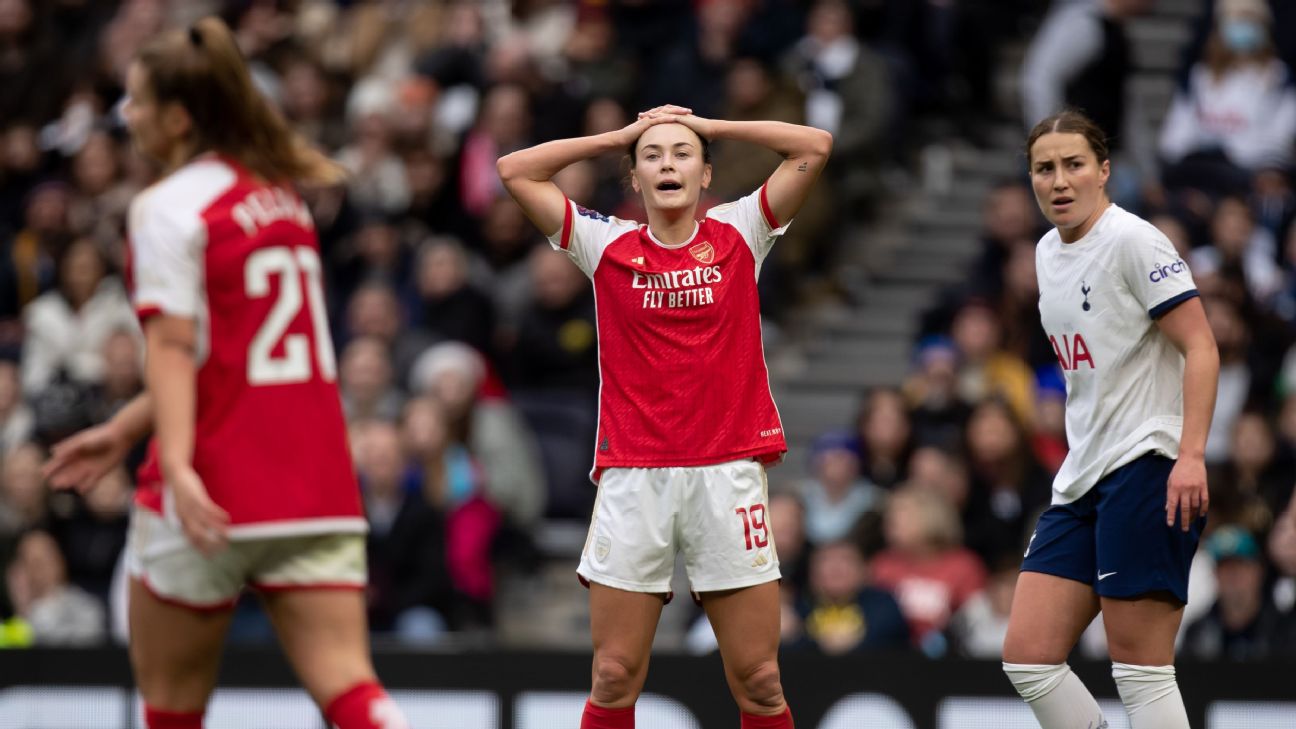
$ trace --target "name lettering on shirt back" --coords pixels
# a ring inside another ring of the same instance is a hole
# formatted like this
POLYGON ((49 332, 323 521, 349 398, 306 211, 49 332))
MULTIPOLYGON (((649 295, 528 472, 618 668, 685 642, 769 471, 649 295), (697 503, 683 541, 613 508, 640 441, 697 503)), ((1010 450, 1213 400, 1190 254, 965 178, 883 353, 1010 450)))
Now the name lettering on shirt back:
POLYGON ((231 217, 240 227, 245 235, 252 236, 260 229, 280 220, 289 220, 307 229, 313 229, 313 221, 308 208, 302 200, 288 191, 281 188, 261 188, 253 191, 233 207, 231 217))

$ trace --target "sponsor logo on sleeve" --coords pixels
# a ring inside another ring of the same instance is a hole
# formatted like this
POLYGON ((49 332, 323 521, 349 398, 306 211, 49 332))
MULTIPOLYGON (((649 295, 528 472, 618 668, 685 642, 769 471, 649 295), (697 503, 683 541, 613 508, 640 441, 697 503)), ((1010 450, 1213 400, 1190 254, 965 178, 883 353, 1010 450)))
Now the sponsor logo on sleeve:
POLYGON ((1177 259, 1169 264, 1154 264, 1153 270, 1149 274, 1148 278, 1153 283, 1158 283, 1174 275, 1182 272, 1188 270, 1188 264, 1181 259, 1177 259))
POLYGON ((576 205, 577 214, 601 222, 606 223, 610 221, 608 216, 593 210, 576 205))

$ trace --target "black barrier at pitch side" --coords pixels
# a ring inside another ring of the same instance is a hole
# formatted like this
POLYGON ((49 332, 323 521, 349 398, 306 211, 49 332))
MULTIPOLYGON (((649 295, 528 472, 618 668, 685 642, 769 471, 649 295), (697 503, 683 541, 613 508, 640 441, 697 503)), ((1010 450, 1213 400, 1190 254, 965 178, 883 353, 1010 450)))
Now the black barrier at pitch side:
MULTIPOLYGON (((782 657, 783 681, 799 729, 951 729, 1006 729, 1033 726, 996 662, 930 661, 913 655, 828 658, 790 653, 782 657)), ((589 680, 590 657, 579 653, 500 652, 440 653, 383 649, 375 656, 379 674, 419 727, 479 729, 575 729, 589 680)), ((78 650, 0 651, 0 729, 136 728, 135 706, 126 654, 120 649, 78 650)), ((1180 662, 1178 676, 1193 727, 1204 729, 1296 729, 1296 663, 1265 662, 1240 664, 1180 662)), ((224 657, 220 685, 225 693, 209 714, 208 727, 318 729, 322 726, 278 651, 231 648, 224 657)), ((638 729, 730 729, 738 727, 737 711, 727 691, 719 658, 659 654, 652 659, 638 729)), ((1073 667, 1101 701, 1114 729, 1125 726, 1107 663, 1085 663, 1073 667)))

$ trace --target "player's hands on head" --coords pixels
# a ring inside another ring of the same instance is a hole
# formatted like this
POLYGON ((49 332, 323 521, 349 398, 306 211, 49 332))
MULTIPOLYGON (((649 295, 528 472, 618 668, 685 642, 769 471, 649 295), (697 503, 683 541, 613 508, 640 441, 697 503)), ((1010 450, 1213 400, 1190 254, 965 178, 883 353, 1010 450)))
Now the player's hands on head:
POLYGON ((668 104, 639 113, 639 118, 660 119, 664 117, 669 121, 683 124, 691 129, 700 136, 709 140, 715 137, 714 130, 715 122, 711 119, 695 116, 690 108, 668 104))
POLYGON ((189 467, 168 470, 167 487, 174 497, 175 509, 187 538, 203 554, 210 556, 222 550, 228 543, 229 514, 212 501, 197 473, 189 467))
POLYGON ((106 423, 76 433, 53 446, 50 458, 42 468, 42 475, 53 489, 74 489, 82 494, 90 491, 111 470, 123 462, 132 445, 131 441, 110 424, 106 423))
POLYGON ((657 124, 668 123, 677 120, 670 116, 662 114, 656 114, 649 116, 645 113, 641 113, 636 121, 621 129, 618 133, 620 137, 617 141, 619 146, 627 147, 634 142, 649 128, 657 124))
POLYGON ((1208 512, 1209 496, 1204 458, 1180 457, 1170 474, 1167 485, 1166 518, 1167 526, 1174 526, 1177 519, 1182 530, 1187 532, 1194 521, 1208 512))

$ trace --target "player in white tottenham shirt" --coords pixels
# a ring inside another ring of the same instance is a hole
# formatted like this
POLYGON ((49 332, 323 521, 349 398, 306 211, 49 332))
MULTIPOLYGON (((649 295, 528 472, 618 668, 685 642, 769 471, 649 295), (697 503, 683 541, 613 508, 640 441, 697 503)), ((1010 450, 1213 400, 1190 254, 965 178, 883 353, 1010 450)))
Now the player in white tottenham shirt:
POLYGON ((599 322, 600 414, 594 467, 600 490, 578 574, 588 584, 594 653, 593 686, 580 729, 633 729, 635 704, 647 673, 649 653, 678 552, 683 554, 689 579, 714 627, 731 692, 739 705, 742 729, 793 729, 792 715, 784 699, 777 661, 779 637, 778 557, 768 529, 764 463, 778 460, 786 448, 763 357, 756 283, 762 261, 805 200, 830 151, 832 136, 818 129, 771 121, 732 122, 699 118, 682 107, 668 106, 645 112, 624 130, 549 142, 502 157, 497 166, 506 188, 553 245, 570 257, 593 281, 599 322), (632 186, 643 196, 648 224, 637 224, 578 207, 551 180, 556 173, 578 160, 622 149, 630 156, 632 186), (758 144, 778 152, 785 159, 760 189, 697 218, 698 199, 710 182, 709 140, 715 138, 758 144))
POLYGON ((1134 729, 1185 729, 1189 726, 1174 674, 1174 642, 1187 597, 1188 572, 1208 503, 1203 450, 1214 404, 1219 364, 1215 343, 1189 270, 1166 238, 1150 224, 1110 203, 1105 188, 1111 169, 1103 132, 1081 114, 1067 110, 1044 120, 1032 130, 1027 147, 1036 201, 1054 227, 1036 248, 1041 320, 1065 375, 1067 386, 1066 425, 1070 451, 1055 480, 1053 504, 1040 518, 1024 558, 1003 651, 1004 669, 1044 729, 1097 729, 1108 726, 1096 701, 1064 662, 1078 638, 1100 610, 1103 614, 1116 684, 1134 729))

